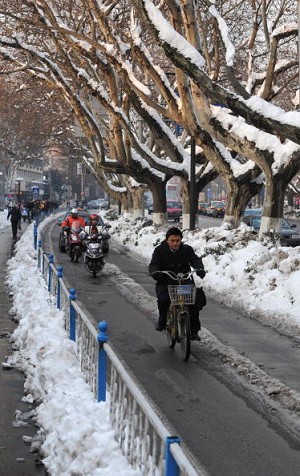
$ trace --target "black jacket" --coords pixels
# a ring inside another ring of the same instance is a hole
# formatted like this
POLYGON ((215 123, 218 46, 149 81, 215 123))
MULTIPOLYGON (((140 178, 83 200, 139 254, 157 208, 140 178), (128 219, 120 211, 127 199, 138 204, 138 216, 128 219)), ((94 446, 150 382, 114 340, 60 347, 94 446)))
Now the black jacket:
MULTIPOLYGON (((171 251, 165 239, 159 246, 157 246, 154 250, 149 267, 150 276, 153 272, 160 271, 172 271, 176 273, 188 273, 191 269, 191 267, 197 270, 202 270, 201 277, 205 277, 205 271, 201 258, 196 255, 192 247, 186 244, 181 243, 180 248, 175 252, 171 251)), ((158 279, 155 275, 153 279, 157 280, 157 284, 173 284, 176 282, 164 274, 158 275, 158 279)))
POLYGON ((21 213, 18 207, 12 207, 9 211, 7 217, 7 219, 11 218, 11 222, 16 222, 20 221, 22 217, 21 218, 21 213))

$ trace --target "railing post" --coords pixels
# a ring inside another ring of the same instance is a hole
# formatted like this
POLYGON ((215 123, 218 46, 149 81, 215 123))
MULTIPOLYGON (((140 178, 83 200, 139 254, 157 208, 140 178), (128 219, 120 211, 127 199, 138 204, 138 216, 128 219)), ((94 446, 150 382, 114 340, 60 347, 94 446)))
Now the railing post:
POLYGON ((44 274, 45 270, 45 264, 44 255, 44 251, 41 247, 41 260, 42 258, 41 266, 42 264, 41 268, 41 272, 44 278, 45 278, 44 274))
POLYGON ((41 268, 41 261, 42 245, 42 240, 38 240, 38 269, 40 272, 41 268))
POLYGON ((108 339, 106 332, 108 327, 106 321, 101 321, 98 325, 99 332, 97 338, 99 343, 98 360, 98 402, 102 401, 106 401, 106 353, 104 349, 104 344, 108 339))
POLYGON ((166 438, 165 455, 165 465, 164 476, 179 476, 179 468, 176 462, 171 453, 170 448, 171 444, 176 443, 180 443, 181 439, 176 436, 170 436, 166 438))
POLYGON ((76 290, 73 288, 72 287, 69 291, 69 299, 70 309, 69 307, 70 323, 69 338, 75 342, 76 338, 76 315, 74 307, 71 302, 77 298, 76 294, 76 290))
POLYGON ((35 220, 33 229, 34 237, 34 248, 36 251, 37 247, 37 234, 38 236, 37 229, 37 223, 35 220))
POLYGON ((64 277, 63 276, 63 268, 62 266, 58 266, 57 269, 57 309, 60 309, 61 307, 61 287, 60 278, 64 277))
POLYGON ((52 265, 54 262, 54 258, 53 254, 50 254, 49 257, 49 261, 48 278, 48 292, 50 293, 52 290, 52 276, 53 270, 52 265))

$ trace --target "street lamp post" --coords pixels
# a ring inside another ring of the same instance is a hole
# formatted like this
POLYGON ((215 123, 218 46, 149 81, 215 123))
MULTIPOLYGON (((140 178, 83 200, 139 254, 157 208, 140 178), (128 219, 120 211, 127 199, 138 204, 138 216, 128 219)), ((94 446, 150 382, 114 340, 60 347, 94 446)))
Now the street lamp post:
POLYGON ((4 178, 2 170, 0 173, 0 207, 2 208, 4 205, 4 197, 5 193, 4 178))
POLYGON ((18 181, 18 202, 20 205, 21 201, 21 183, 22 182, 18 181))
POLYGON ((196 193, 195 172, 195 141, 194 137, 191 137, 191 146, 190 167, 190 226, 190 230, 194 230, 195 228, 195 204, 196 193))
POLYGON ((298 0, 298 108, 300 111, 300 0, 298 0))
POLYGON ((21 180, 23 180, 23 178, 17 178, 15 182, 15 183, 17 186, 17 201, 19 205, 21 202, 21 180))

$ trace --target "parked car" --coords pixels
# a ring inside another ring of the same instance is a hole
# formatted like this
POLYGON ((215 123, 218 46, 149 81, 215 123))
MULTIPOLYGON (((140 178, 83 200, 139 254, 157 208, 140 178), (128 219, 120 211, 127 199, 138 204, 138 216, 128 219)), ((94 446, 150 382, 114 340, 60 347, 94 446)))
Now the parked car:
MULTIPOLYGON (((300 246, 300 237, 299 232, 295 229, 298 225, 289 223, 284 217, 282 220, 282 226, 280 234, 280 241, 282 245, 291 246, 300 246)), ((261 223, 262 215, 257 215, 247 215, 243 217, 243 221, 249 226, 253 228, 255 232, 259 233, 261 223)))
POLYGON ((168 219, 172 219, 175 221, 179 221, 182 215, 182 203, 174 200, 167 200, 167 215, 168 219))
MULTIPOLYGON (((172 219, 175 221, 179 221, 181 217, 182 213, 182 206, 181 202, 168 200, 167 203, 167 213, 168 219, 172 219)), ((148 206, 148 215, 152 215, 153 213, 153 203, 148 206)))
POLYGON ((88 208, 91 209, 97 209, 99 207, 99 203, 98 200, 90 200, 87 204, 88 208))
POLYGON ((145 209, 149 210, 148 211, 148 215, 152 215, 153 213, 153 203, 149 203, 151 204, 147 204, 147 206, 145 206, 145 209))
POLYGON ((105 200, 100 199, 102 200, 98 200, 98 208, 101 210, 107 210, 109 208, 109 204, 108 200, 103 199, 105 200))
POLYGON ((219 217, 222 218, 224 217, 227 203, 223 201, 211 201, 209 206, 207 208, 207 215, 215 218, 219 217))
POLYGON ((209 203, 203 202, 199 202, 198 205, 198 214, 205 215, 207 215, 207 208, 209 207, 209 203))
POLYGON ((262 214, 262 208, 246 208, 244 211, 243 216, 247 216, 251 215, 256 216, 261 216, 262 214))

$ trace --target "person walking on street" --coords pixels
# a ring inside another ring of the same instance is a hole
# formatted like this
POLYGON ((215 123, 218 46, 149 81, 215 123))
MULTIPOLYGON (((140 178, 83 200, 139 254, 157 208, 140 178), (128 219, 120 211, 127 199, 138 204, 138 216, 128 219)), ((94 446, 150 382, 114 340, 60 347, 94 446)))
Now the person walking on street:
POLYGON ((13 205, 11 209, 8 212, 7 219, 7 221, 10 217, 11 223, 13 238, 16 242, 17 238, 17 232, 18 226, 21 220, 21 213, 19 208, 15 205, 13 205))
POLYGON ((27 208, 26 208, 24 204, 21 209, 21 213, 23 220, 23 222, 27 222, 26 221, 28 217, 28 212, 29 212, 27 208))
MULTIPOLYGON (((170 305, 170 300, 168 292, 168 285, 174 284, 174 280, 164 274, 160 271, 172 271, 176 274, 180 273, 187 274, 191 269, 191 267, 195 269, 198 276, 204 279, 205 272, 201 257, 197 256, 191 246, 182 243, 182 233, 180 229, 173 227, 167 231, 165 240, 158 246, 154 250, 149 267, 149 273, 156 282, 156 291, 158 306, 159 318, 155 328, 158 332, 164 330, 166 326, 167 313, 170 305)), ((206 305, 206 297, 201 287, 196 290, 196 301, 194 305, 190 306, 191 330, 191 340, 200 340, 198 333, 201 327, 199 317, 199 310, 206 305)), ((186 284, 193 283, 192 276, 189 281, 186 281, 186 284)))

